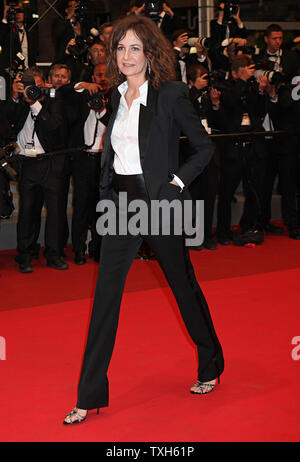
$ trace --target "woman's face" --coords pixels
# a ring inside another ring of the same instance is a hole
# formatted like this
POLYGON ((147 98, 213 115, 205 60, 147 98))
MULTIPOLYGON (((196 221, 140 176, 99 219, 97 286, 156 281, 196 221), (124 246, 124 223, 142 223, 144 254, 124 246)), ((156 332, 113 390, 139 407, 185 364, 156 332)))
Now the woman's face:
POLYGON ((120 41, 117 47, 116 57, 119 70, 124 74, 126 78, 136 78, 140 80, 145 80, 146 71, 147 67, 147 60, 144 54, 143 46, 142 42, 132 30, 128 30, 124 37, 120 41))

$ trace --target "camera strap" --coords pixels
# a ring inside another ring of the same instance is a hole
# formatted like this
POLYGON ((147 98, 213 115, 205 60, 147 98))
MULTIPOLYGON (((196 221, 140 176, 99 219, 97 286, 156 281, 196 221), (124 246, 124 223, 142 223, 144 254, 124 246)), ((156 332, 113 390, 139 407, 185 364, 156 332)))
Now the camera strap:
POLYGON ((86 149, 90 149, 94 146, 96 139, 97 135, 98 127, 101 117, 97 117, 98 112, 95 112, 96 123, 95 126, 93 138, 93 141, 91 145, 85 145, 86 149))

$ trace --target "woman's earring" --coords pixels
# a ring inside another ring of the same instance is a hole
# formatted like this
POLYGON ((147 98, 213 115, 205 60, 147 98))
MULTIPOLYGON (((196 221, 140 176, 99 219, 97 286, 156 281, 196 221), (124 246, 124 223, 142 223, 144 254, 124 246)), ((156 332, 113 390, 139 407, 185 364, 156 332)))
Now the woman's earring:
POLYGON ((149 60, 147 66, 148 71, 149 75, 151 72, 151 68, 149 60))

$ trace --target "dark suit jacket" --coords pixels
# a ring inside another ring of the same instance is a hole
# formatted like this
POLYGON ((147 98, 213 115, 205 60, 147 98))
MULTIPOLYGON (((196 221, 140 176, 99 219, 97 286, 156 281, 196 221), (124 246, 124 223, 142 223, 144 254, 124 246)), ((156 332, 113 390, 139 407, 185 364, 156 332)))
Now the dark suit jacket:
MULTIPOLYGON (((39 113, 36 120, 36 133, 41 144, 46 153, 60 149, 65 148, 65 139, 61 101, 57 98, 46 97, 41 103, 43 107, 39 113)), ((20 132, 26 121, 30 108, 29 104, 23 101, 16 103, 8 101, 7 104, 11 105, 10 118, 14 124, 14 128, 16 135, 20 132)))
MULTIPOLYGON (((21 52, 21 45, 18 32, 11 31, 11 26, 7 24, 0 22, 0 44, 2 48, 2 52, 0 55, 0 69, 3 70, 11 65, 10 56, 10 51, 12 52, 12 61, 18 52, 21 52), (10 48, 10 43, 12 46, 11 51, 10 48)), ((37 44, 38 42, 35 28, 29 33, 25 26, 25 30, 27 34, 28 46, 28 61, 29 67, 35 65, 36 61, 37 53, 37 44)))
MULTIPOLYGON (((290 80, 295 76, 298 75, 300 63, 298 54, 294 52, 289 50, 283 49, 280 63, 283 69, 283 72, 290 84, 290 80)), ((263 50, 258 56, 255 60, 259 62, 268 60, 268 55, 266 50, 263 50)))
MULTIPOLYGON (((181 82, 169 81, 162 84, 158 92, 149 85, 148 89, 147 106, 141 104, 140 108, 139 129, 139 143, 140 157, 147 190, 150 199, 160 199, 159 194, 162 186, 169 182, 172 174, 177 175, 183 182, 187 186, 201 173, 212 157, 214 148, 189 99, 189 89, 187 85, 181 82), (191 148, 191 155, 184 164, 180 166, 179 149, 180 134, 187 135, 191 148)), ((114 154, 111 144, 111 134, 118 109, 121 94, 115 89, 112 96, 112 114, 107 129, 101 161, 100 194, 101 199, 109 198, 112 187, 113 166, 114 154)))

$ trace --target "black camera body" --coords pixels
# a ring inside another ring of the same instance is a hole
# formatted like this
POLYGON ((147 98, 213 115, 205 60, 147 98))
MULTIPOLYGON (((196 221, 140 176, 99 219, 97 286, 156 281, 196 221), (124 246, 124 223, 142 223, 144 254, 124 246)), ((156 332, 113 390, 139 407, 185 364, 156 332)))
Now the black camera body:
POLYGON ((98 31, 94 28, 93 27, 90 31, 90 35, 88 35, 86 39, 81 36, 76 36, 75 41, 75 45, 69 45, 68 48, 68 52, 72 55, 74 59, 79 59, 77 60, 85 61, 90 46, 92 46, 94 42, 98 35, 98 31))
POLYGON ((287 79, 284 73, 279 71, 275 71, 275 63, 267 59, 266 60, 258 61, 255 64, 255 78, 258 79, 262 75, 268 78, 269 81, 271 85, 273 85, 277 87, 284 83, 286 83, 287 79))
POLYGON ((85 22, 89 8, 89 1, 87 0, 79 0, 77 3, 74 14, 75 18, 74 18, 76 23, 77 22, 81 23, 85 22))
POLYGON ((146 16, 153 20, 157 22, 159 19, 159 14, 162 12, 163 8, 163 2, 159 0, 153 1, 146 0, 145 5, 145 12, 146 16))
MULTIPOLYGON (((223 10, 224 14, 223 21, 224 24, 227 24, 232 21, 232 17, 236 15, 238 13, 239 5, 239 1, 221 1, 218 3, 225 3, 224 9, 223 10)), ((220 6, 219 9, 220 11, 220 6)))
POLYGON ((212 88, 215 88, 220 91, 223 91, 227 89, 226 79, 227 75, 226 71, 219 69, 221 70, 216 70, 209 73, 208 74, 206 78, 207 78, 208 82, 208 86, 212 88))
POLYGON ((56 97, 55 96, 55 90, 54 88, 46 87, 37 87, 35 84, 34 75, 28 70, 23 73, 21 82, 23 83, 26 96, 32 101, 36 101, 40 99, 44 96, 56 97))
POLYGON ((17 172, 11 167, 9 158, 14 155, 19 153, 20 152, 19 148, 16 143, 9 143, 9 144, 1 148, 0 149, 0 170, 4 172, 6 174, 10 181, 17 181, 18 177, 17 172))
POLYGON ((91 95, 89 97, 88 101, 91 109, 98 112, 102 110, 104 106, 104 102, 105 98, 102 92, 98 91, 98 92, 91 95))

